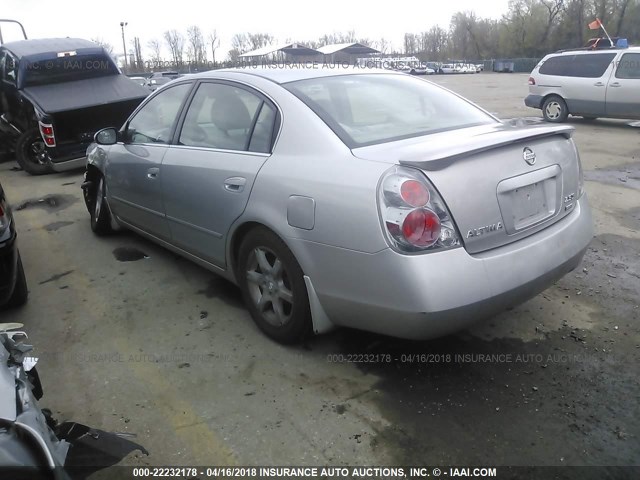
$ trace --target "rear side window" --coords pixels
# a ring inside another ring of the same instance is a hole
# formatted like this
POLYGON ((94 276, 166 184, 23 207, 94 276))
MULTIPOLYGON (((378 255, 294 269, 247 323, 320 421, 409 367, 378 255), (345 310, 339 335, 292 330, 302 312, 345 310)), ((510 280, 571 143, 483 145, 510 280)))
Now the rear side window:
POLYGON ((562 55, 549 58, 543 63, 539 69, 539 74, 569 77, 590 78, 601 78, 615 57, 617 53, 602 53, 600 54, 562 55))
POLYGON ((640 79, 640 53, 625 53, 621 58, 618 65, 616 72, 616 78, 623 79, 640 79))

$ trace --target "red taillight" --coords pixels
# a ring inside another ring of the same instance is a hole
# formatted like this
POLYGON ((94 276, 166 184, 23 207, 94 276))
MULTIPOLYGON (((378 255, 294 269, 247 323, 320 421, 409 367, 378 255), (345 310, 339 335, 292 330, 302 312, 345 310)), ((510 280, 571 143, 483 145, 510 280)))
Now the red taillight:
POLYGON ((426 209, 416 209, 407 215, 402 225, 402 233, 406 240, 411 244, 418 247, 428 247, 432 245, 438 240, 441 231, 439 218, 433 211, 426 209))
POLYGON ((529 77, 528 82, 529 85, 536 85, 535 79, 533 77, 529 77))
POLYGON ((403 182, 400 189, 401 198, 409 205, 415 207, 423 207, 428 203, 430 198, 429 193, 425 185, 418 181, 414 180, 408 180, 403 182))
POLYGON ((461 241, 450 214, 439 193, 422 172, 409 167, 395 166, 385 173, 379 186, 378 195, 381 218, 384 231, 391 247, 401 253, 434 252, 461 246, 461 241))
POLYGON ((53 125, 49 124, 45 124, 39 121, 39 127, 41 135, 46 145, 50 147, 55 147, 56 145, 55 134, 54 130, 53 125))

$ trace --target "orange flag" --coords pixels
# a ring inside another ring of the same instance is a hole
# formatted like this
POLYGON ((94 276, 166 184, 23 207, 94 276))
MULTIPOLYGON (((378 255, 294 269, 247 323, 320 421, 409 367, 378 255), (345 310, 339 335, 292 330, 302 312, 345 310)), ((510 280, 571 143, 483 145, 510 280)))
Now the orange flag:
POLYGON ((596 18, 596 20, 588 24, 589 29, 594 30, 595 30, 599 29, 602 25, 602 24, 599 18, 596 18))

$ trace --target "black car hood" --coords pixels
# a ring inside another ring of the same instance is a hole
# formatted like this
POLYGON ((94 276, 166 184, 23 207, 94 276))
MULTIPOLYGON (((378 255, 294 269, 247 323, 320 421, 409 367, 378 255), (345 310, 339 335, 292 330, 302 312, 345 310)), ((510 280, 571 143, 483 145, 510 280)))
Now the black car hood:
POLYGON ((44 113, 53 114, 58 112, 76 110, 101 105, 145 98, 151 92, 123 75, 111 75, 103 77, 24 88, 22 91, 23 95, 44 113))

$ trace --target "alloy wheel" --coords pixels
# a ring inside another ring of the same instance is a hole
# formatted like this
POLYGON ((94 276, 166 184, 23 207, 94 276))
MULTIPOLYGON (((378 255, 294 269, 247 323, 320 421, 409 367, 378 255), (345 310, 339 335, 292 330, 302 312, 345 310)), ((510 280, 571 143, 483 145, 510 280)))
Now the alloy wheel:
POLYGON ((288 273, 282 262, 273 251, 265 247, 257 247, 250 253, 247 264, 246 275, 250 297, 262 317, 270 324, 277 327, 281 327, 291 321, 294 301, 293 292, 288 273))

